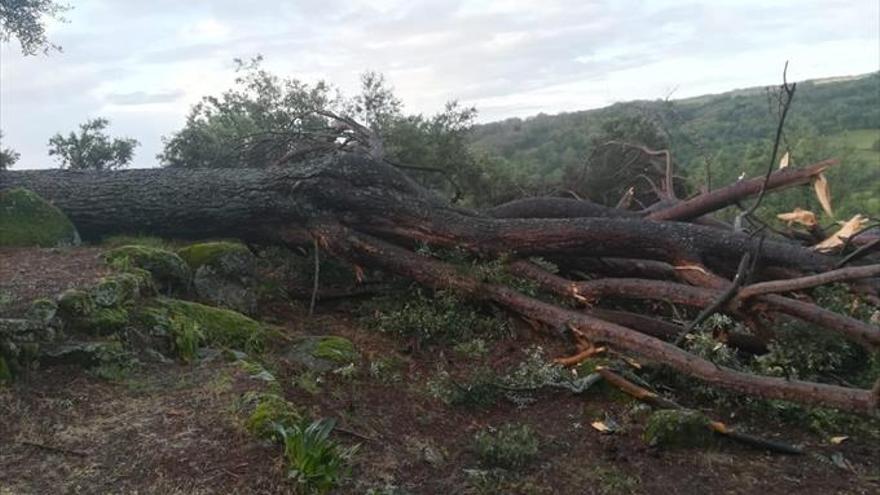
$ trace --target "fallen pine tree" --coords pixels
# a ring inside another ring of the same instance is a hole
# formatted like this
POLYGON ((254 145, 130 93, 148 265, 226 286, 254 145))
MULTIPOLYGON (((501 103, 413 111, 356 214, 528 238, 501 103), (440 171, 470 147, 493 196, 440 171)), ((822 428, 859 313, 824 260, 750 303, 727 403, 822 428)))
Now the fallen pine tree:
POLYGON ((668 367, 719 388, 747 395, 831 407, 866 415, 877 414, 880 380, 872 390, 765 376, 721 367, 678 346, 694 325, 669 330, 669 324, 646 314, 620 314, 595 307, 606 296, 663 301, 729 315, 746 323, 750 333, 731 338, 755 349, 773 342, 772 319, 795 318, 812 324, 812 331, 837 332, 875 353, 880 343, 880 327, 800 299, 797 294, 818 284, 845 282, 869 298, 878 296, 877 257, 865 249, 858 258, 820 252, 782 235, 755 235, 731 228, 705 216, 752 196, 813 181, 835 162, 829 161, 798 169, 787 168, 758 179, 744 181, 682 201, 671 198, 641 212, 614 209, 582 201, 554 198, 522 200, 481 212, 451 205, 392 165, 358 155, 340 154, 269 169, 154 169, 96 173, 55 170, 0 172, 0 189, 23 187, 40 194, 66 213, 86 240, 113 234, 151 234, 174 238, 236 237, 251 242, 297 246, 313 244, 359 267, 376 267, 435 289, 452 290, 463 296, 497 305, 565 338, 580 339, 668 367), (512 285, 483 280, 449 262, 414 252, 421 245, 462 251, 477 260, 503 260, 511 274, 537 284, 544 291, 569 300, 565 305, 524 294, 512 285), (566 267, 562 274, 551 274, 528 260, 537 255, 566 267), (621 270, 602 265, 605 258, 613 258, 621 270), (853 268, 839 269, 844 260, 853 268))

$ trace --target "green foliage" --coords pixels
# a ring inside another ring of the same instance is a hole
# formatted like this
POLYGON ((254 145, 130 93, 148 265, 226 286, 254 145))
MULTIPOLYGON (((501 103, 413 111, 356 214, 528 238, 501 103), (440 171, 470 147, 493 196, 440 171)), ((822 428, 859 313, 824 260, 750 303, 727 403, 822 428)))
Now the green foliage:
POLYGON ((239 313, 225 309, 212 307, 192 302, 168 298, 156 298, 146 306, 140 309, 139 318, 147 327, 171 334, 174 323, 190 330, 194 324, 203 335, 205 345, 224 347, 252 352, 260 352, 263 348, 267 334, 266 329, 259 323, 239 313))
MULTIPOLYGON (((540 192, 571 188, 584 173, 584 166, 603 136, 657 146, 669 145, 678 171, 689 178, 692 190, 708 183, 714 188, 734 182, 740 175, 757 176, 766 172, 777 120, 776 110, 769 105, 768 93, 761 87, 674 101, 639 101, 617 104, 601 109, 552 115, 541 114, 525 119, 518 118, 475 126, 472 130, 471 147, 494 157, 514 180, 517 189, 540 192)), ((831 157, 841 158, 843 164, 828 173, 833 189, 836 214, 843 219, 857 212, 880 217, 880 199, 876 198, 877 185, 880 181, 879 154, 870 148, 880 132, 880 97, 877 92, 880 72, 858 78, 835 82, 820 81, 799 83, 794 103, 787 122, 783 150, 791 150, 792 166, 800 166, 831 157)), ((819 211, 810 188, 794 188, 769 196, 759 212, 764 219, 797 206, 819 211)), ((607 201, 615 201, 621 196, 608 193, 607 201)), ((621 180, 628 181, 635 178, 629 175, 621 180)))
POLYGON ((490 428, 480 432, 475 437, 474 446, 476 453, 484 464, 490 467, 495 467, 507 469, 522 469, 537 457, 539 446, 539 440, 537 436, 528 425, 521 425, 507 424, 498 429, 490 428))
POLYGON ((66 138, 59 133, 49 139, 49 156, 55 156, 60 163, 61 167, 74 170, 90 170, 101 171, 118 169, 128 166, 134 156, 134 148, 140 144, 137 140, 130 138, 119 138, 111 139, 104 131, 109 125, 109 120, 102 118, 95 118, 81 124, 79 135, 72 131, 66 138))
POLYGON ((349 473, 348 463, 357 451, 357 446, 350 448, 343 448, 329 437, 335 425, 335 420, 326 418, 312 422, 302 421, 295 425, 288 427, 277 425, 276 430, 282 441, 288 469, 287 476, 295 483, 301 492, 322 494, 327 493, 338 485, 349 473))
POLYGON ((259 438, 271 440, 277 438, 278 432, 277 428, 294 428, 301 422, 302 418, 295 406, 277 394, 269 393, 248 392, 241 400, 251 411, 245 423, 246 430, 259 438))
MULTIPOLYGON (((11 148, 4 148, 0 147, 0 171, 5 170, 12 167, 18 160, 20 158, 20 154, 11 148)), ((0 131, 0 144, 2 144, 2 138, 3 136, 2 131, 0 131)))
POLYGON ((480 308, 461 299, 449 291, 440 291, 433 293, 433 297, 420 289, 416 289, 408 299, 387 297, 369 302, 362 310, 372 316, 367 320, 371 326, 385 332, 416 339, 422 343, 450 343, 470 340, 476 337, 489 338, 505 335, 509 332, 508 323, 497 316, 487 316, 481 312, 480 308))
POLYGON ((0 191, 0 247, 27 247, 31 246, 40 247, 54 247, 79 244, 79 237, 72 223, 60 210, 31 191, 21 188, 14 188, 0 191))
POLYGON ((62 14, 71 8, 69 5, 52 0, 17 0, 0 2, 0 41, 6 42, 13 38, 18 39, 23 55, 36 55, 39 51, 47 54, 52 50, 60 51, 60 47, 49 42, 46 33, 46 18, 51 18, 63 21, 62 14))
POLYGON ((408 166, 405 170, 423 184, 458 199, 463 195, 471 203, 482 203, 493 188, 493 175, 504 175, 491 161, 470 150, 468 140, 477 110, 450 101, 441 112, 431 116, 402 114, 402 104, 381 74, 369 72, 362 75, 360 93, 348 99, 331 85, 323 81, 310 85, 296 79, 280 77, 261 68, 262 58, 258 56, 249 62, 237 60, 236 87, 216 96, 207 96, 192 108, 183 129, 164 139, 165 149, 158 157, 165 166, 202 168, 207 167, 263 167, 309 157, 324 156, 342 151, 354 151, 384 158, 391 163, 408 166), (365 136, 360 126, 372 135, 365 136))
POLYGON ((188 363, 193 361, 196 357, 200 344, 204 341, 205 337, 197 321, 178 317, 171 317, 169 328, 173 350, 181 360, 188 363))

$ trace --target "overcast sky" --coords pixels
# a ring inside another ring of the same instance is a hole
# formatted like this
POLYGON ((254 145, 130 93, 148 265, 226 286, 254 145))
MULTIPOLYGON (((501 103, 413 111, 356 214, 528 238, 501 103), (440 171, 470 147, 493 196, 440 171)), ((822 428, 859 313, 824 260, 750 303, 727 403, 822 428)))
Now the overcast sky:
POLYGON ((880 70, 880 4, 879 0, 793 1, 746 0, 693 2, 672 0, 540 1, 299 0, 295 1, 259 0, 76 0, 65 24, 51 24, 50 40, 63 46, 63 53, 23 58, 15 40, 0 47, 0 124, 5 142, 23 155, 16 168, 42 168, 56 166, 47 155, 47 141, 55 132, 72 130, 88 117, 104 116, 112 120, 111 133, 140 139, 134 166, 154 166, 162 137, 181 127, 190 105, 206 94, 216 94, 233 85, 233 58, 263 54, 271 71, 310 82, 325 79, 350 92, 356 88, 359 74, 366 70, 383 71, 410 112, 433 113, 451 98, 479 108, 481 121, 594 108, 632 99, 695 96, 743 87, 778 83, 784 62, 789 59, 791 80, 865 73, 880 70))

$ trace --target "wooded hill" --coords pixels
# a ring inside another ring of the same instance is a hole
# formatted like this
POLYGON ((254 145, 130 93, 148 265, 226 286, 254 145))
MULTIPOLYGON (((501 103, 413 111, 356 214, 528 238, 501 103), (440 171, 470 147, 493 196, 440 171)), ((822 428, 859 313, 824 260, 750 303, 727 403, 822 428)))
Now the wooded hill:
MULTIPOLYGON (((599 109, 550 115, 542 114, 524 119, 515 118, 477 126, 473 129, 472 144, 477 150, 500 157, 520 183, 545 184, 560 181, 568 170, 582 167, 601 136, 617 132, 632 134, 624 129, 613 129, 613 122, 628 118, 645 119, 656 124, 659 142, 643 144, 670 148, 678 167, 690 180, 692 187, 699 188, 706 183, 706 163, 710 165, 712 187, 732 182, 742 174, 753 176, 761 173, 769 153, 777 120, 775 96, 764 86, 678 100, 631 101, 599 109)), ((880 186, 880 72, 851 77, 806 81, 798 84, 798 93, 787 122, 784 146, 791 151, 795 164, 813 163, 828 156, 839 157, 846 165, 828 174, 835 187, 837 215, 844 218, 856 213, 880 216, 880 200, 876 193, 880 186)), ((776 211, 788 211, 795 206, 811 206, 809 191, 793 191, 773 198, 766 206, 776 211)))

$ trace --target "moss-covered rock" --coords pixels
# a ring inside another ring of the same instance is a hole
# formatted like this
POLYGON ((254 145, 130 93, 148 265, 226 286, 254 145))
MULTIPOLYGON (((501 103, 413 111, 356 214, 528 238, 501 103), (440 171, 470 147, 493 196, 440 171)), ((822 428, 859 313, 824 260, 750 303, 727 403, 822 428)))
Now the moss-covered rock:
POLYGON ((293 404, 276 394, 270 393, 249 392, 243 396, 242 400, 245 410, 249 412, 245 425, 248 431, 259 438, 268 439, 275 438, 275 424, 285 427, 291 427, 301 421, 302 417, 293 404))
POLYGON ((53 322, 58 311, 58 304, 51 300, 46 298, 39 298, 41 299, 34 300, 28 310, 26 315, 28 319, 47 325, 53 322))
POLYGON ((300 339, 286 355, 288 360, 309 370, 321 373, 335 369, 341 366, 355 362, 359 359, 359 354, 350 340, 338 336, 307 336, 300 339))
POLYGON ((99 336, 107 336, 121 331, 129 324, 129 313, 125 308, 119 307, 100 307, 93 312, 88 316, 69 319, 69 328, 74 331, 90 335, 99 336))
POLYGON ((139 269, 136 271, 118 273, 102 278, 92 290, 94 300, 99 306, 108 307, 124 304, 137 298, 138 297, 152 292, 152 278, 147 271, 139 269))
POLYGON ((114 341, 96 341, 94 342, 68 342, 45 346, 40 350, 39 361, 42 366, 65 365, 81 366, 86 368, 118 361, 127 356, 120 342, 114 341))
POLYGON ((207 264, 220 264, 227 258, 235 256, 252 256, 251 252, 245 245, 235 242, 219 241, 221 242, 208 242, 189 245, 177 251, 177 253, 194 271, 207 264))
POLYGON ((64 318, 74 317, 80 317, 87 316, 93 312, 96 306, 92 297, 88 292, 78 289, 69 289, 58 295, 58 308, 64 318))
POLYGON ((155 333, 172 336, 174 325, 182 326, 195 325, 203 335, 204 344, 245 350, 250 352, 262 350, 267 333, 265 328, 258 322, 240 313, 226 309, 212 307, 192 302, 169 298, 156 298, 140 310, 138 319, 155 333))
POLYGON ((201 300, 248 314, 254 314, 256 310, 256 297, 255 284, 256 258, 245 245, 232 242, 209 242, 191 245, 178 251, 179 255, 186 261, 194 273, 193 284, 196 294, 201 300))
POLYGON ((76 245, 80 244, 80 238, 74 226, 66 216, 58 209, 33 192, 22 188, 15 188, 0 191, 0 246, 25 246, 54 247, 76 245))
POLYGON ((712 421, 700 412, 689 410, 676 410, 669 409, 655 411, 649 418, 644 433, 644 439, 647 444, 653 446, 673 448, 688 447, 705 447, 714 445, 717 439, 710 426, 712 421))
POLYGON ((330 360, 340 364, 347 364, 355 361, 360 357, 351 341, 345 338, 337 336, 328 336, 320 339, 312 354, 317 358, 330 360))
POLYGON ((128 271, 132 268, 139 268, 148 271, 161 289, 168 292, 181 291, 185 290, 189 285, 191 274, 189 267, 176 253, 158 248, 134 245, 130 245, 112 249, 104 254, 105 261, 110 265, 124 272, 128 271))

